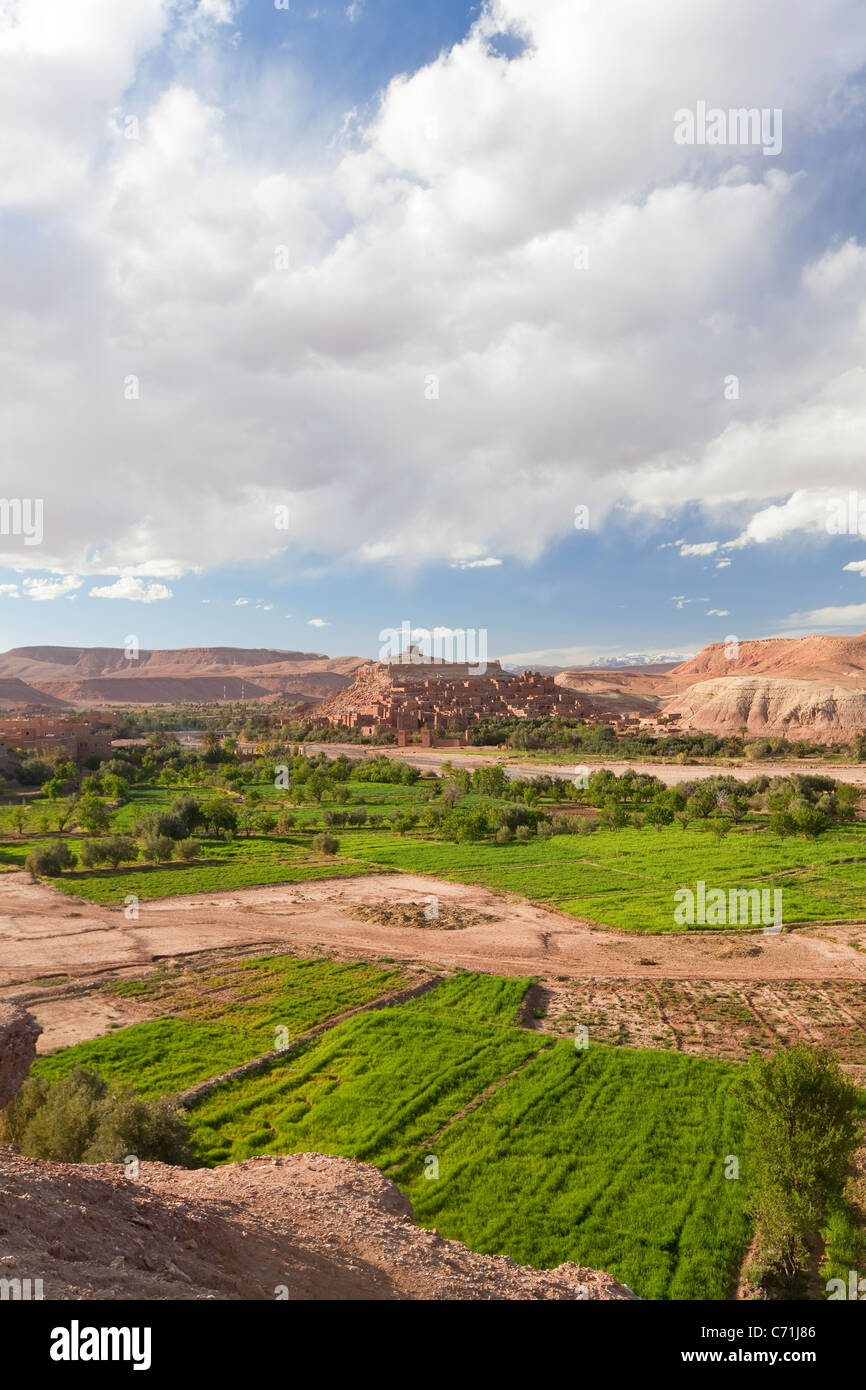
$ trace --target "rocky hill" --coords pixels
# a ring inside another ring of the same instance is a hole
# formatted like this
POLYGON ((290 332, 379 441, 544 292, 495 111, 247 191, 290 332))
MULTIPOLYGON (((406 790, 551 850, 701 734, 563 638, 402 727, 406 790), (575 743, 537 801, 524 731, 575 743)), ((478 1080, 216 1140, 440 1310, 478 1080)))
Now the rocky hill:
POLYGON ((792 741, 802 738, 821 743, 844 742, 855 732, 866 728, 866 691, 827 683, 756 676, 727 676, 695 683, 665 705, 665 714, 678 716, 680 727, 712 732, 719 735, 738 734, 744 729, 749 736, 783 736, 792 741))
POLYGON ((678 691, 704 678, 759 674, 789 680, 821 681, 854 688, 866 688, 866 632, 853 636, 812 635, 800 638, 773 638, 740 641, 734 649, 724 643, 711 643, 689 660, 670 670, 670 682, 678 691))

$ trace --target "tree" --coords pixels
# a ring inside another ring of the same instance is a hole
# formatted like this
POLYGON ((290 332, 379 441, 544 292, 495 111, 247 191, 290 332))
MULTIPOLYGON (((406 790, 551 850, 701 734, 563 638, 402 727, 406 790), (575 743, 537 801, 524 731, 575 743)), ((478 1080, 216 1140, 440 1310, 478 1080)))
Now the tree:
POLYGON ((174 842, 170 837, 157 835, 145 839, 143 845, 144 857, 151 862, 156 863, 170 860, 173 854, 174 842))
POLYGON ((137 860, 139 856, 138 847, 130 837, 122 835, 113 835, 105 838, 85 841, 81 847, 81 862, 84 867, 91 867, 95 865, 108 864, 116 868, 123 862, 131 862, 137 860))
POLYGON ((755 1222, 759 1264, 791 1287, 806 1266, 809 1238, 816 1235, 829 1198, 839 1195, 859 1138, 857 1090, 843 1076, 837 1059, 827 1049, 801 1045, 789 1049, 781 1048, 770 1059, 753 1055, 735 1086, 744 1107, 752 1158, 749 1207, 755 1222))
POLYGON ((181 833, 181 837, 188 837, 205 824, 205 814, 200 803, 188 794, 183 794, 174 798, 169 809, 169 813, 177 823, 181 833))
POLYGON ((107 805, 94 794, 88 793, 80 798, 75 809, 75 815, 78 825, 88 833, 97 834, 108 830, 110 823, 110 818, 107 805))
POLYGON ((663 826, 672 824, 674 819, 674 811, 665 793, 657 793, 646 809, 645 813, 647 822, 655 827, 660 832, 663 826))

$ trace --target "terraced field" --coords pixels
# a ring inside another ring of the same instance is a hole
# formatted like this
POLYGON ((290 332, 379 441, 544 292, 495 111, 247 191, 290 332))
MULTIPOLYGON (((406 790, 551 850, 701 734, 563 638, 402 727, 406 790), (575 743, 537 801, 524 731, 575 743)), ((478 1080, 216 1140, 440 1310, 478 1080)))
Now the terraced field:
MULTIPOLYGON (((347 1019, 311 1043, 291 1048, 261 1071, 217 1086, 189 1110, 202 1161, 214 1165, 259 1154, 319 1151, 371 1161, 394 1177, 413 1200, 419 1221, 479 1249, 547 1268, 568 1260, 609 1270, 646 1298, 726 1297, 750 1236, 743 1212, 748 1170, 737 1107, 728 1094, 735 1067, 681 1055, 592 1044, 585 1050, 520 1025, 528 980, 458 974, 411 1002, 347 1019), (724 1179, 724 1160, 733 1152, 743 1163, 739 1182, 724 1179)), ((120 994, 145 1000, 169 1016, 49 1055, 37 1068, 55 1078, 80 1061, 153 1095, 183 1087, 272 1046, 275 1025, 290 1022, 295 1037, 316 1021, 400 984, 396 971, 272 957, 199 972, 168 970, 115 986, 120 994)))
POLYGON ((150 1005, 159 1017, 59 1051, 39 1059, 32 1069, 54 1081, 67 1074, 76 1063, 99 1072, 106 1077, 133 1084, 145 1096, 177 1092, 267 1052, 276 1047, 276 1029, 285 1027, 289 1040, 352 1008, 400 988, 405 979, 400 972, 362 964, 339 964, 326 960, 300 961, 286 955, 240 961, 205 976, 187 968, 159 969, 145 979, 116 983, 115 992, 150 1005))

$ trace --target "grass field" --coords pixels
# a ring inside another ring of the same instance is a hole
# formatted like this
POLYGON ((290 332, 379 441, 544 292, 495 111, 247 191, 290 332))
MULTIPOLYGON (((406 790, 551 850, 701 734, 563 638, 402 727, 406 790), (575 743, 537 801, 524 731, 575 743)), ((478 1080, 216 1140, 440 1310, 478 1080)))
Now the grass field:
POLYGON ((192 1119, 203 1158, 217 1164, 260 1154, 313 1151, 344 1154, 386 1169, 412 1198, 419 1221, 486 1253, 503 1253, 541 1268, 569 1260, 609 1270, 647 1298, 725 1298, 749 1239, 743 1212, 744 1183, 724 1180, 724 1156, 743 1153, 739 1114, 727 1092, 736 1068, 681 1056, 593 1047, 586 1051, 510 1026, 526 982, 469 976, 447 982, 415 1002, 343 1023, 322 1040, 275 1063, 269 1071, 222 1086, 192 1109, 192 1119), (430 1156, 439 1159, 438 1179, 425 1178, 430 1156))
MULTIPOLYGON (((108 905, 120 905, 131 892, 142 900, 391 870, 422 873, 513 892, 604 925, 638 931, 661 932, 684 929, 674 921, 674 892, 703 880, 709 888, 781 888, 784 923, 863 918, 866 895, 866 823, 836 825, 815 841, 798 836, 782 839, 754 819, 721 841, 694 828, 598 830, 591 835, 559 835, 500 845, 488 840, 456 844, 437 839, 433 831, 416 828, 403 836, 390 828, 338 828, 339 854, 333 857, 315 852, 311 843, 328 805, 293 807, 297 822, 290 834, 240 836, 230 841, 203 839, 195 862, 70 871, 54 881, 65 893, 108 905), (314 817, 319 825, 305 828, 314 817)), ((429 799, 429 785, 351 784, 351 804, 385 816, 401 810, 419 811, 429 799)), ((155 788, 135 788, 130 801, 112 814, 114 829, 127 831, 141 810, 168 807, 175 793, 155 788)), ((0 845, 0 866, 21 868, 34 838, 8 839, 0 845)), ((260 787, 263 808, 285 807, 272 786, 260 787)), ((471 793, 460 800, 461 807, 496 804, 490 798, 471 793)))
POLYGON ((143 1095, 152 1096, 179 1091, 275 1048, 277 1027, 286 1027, 290 1039, 345 1011, 401 987, 401 973, 364 964, 340 964, 325 960, 299 960, 286 956, 273 956, 241 961, 204 974, 189 969, 159 970, 145 979, 114 984, 117 994, 133 997, 166 1015, 59 1051, 39 1059, 32 1069, 54 1081, 67 1074, 77 1063, 113 1079, 132 1083, 143 1095))
POLYGON ((566 1260, 611 1272, 646 1299, 723 1299, 729 1293, 749 1240, 749 1224, 743 1210, 747 1169, 739 1110, 728 1093, 736 1070, 725 1064, 659 1053, 592 1046, 583 1052, 565 1041, 541 1055, 473 1112, 450 1127, 431 1148, 440 1163, 438 1180, 426 1179, 422 1154, 393 1174, 412 1200, 418 1221, 485 1253, 504 1253, 524 1264, 550 1268, 566 1260), (737 1181, 725 1179, 725 1158, 737 1154, 744 1177, 737 1181))
MULTIPOLYGON (((210 1166, 262 1154, 320 1151, 376 1163, 411 1196, 419 1221, 478 1250, 546 1268, 569 1260, 612 1272, 645 1298, 725 1298, 749 1239, 743 1210, 748 1170, 737 1109, 728 1092, 736 1066, 675 1054, 592 1045, 587 1049, 515 1025, 528 981, 460 973, 410 1003, 349 1018, 311 1044, 292 1047, 261 1072, 219 1086, 189 1111, 201 1160, 210 1166), (740 1157, 742 1179, 725 1181, 724 1162, 729 1153, 740 1157), (438 1160, 438 1177, 428 1180, 429 1158, 438 1160)), ((369 966, 270 957, 199 969, 167 969, 113 986, 119 994, 139 998, 169 1015, 39 1059, 37 1070, 55 1079, 79 1062, 154 1095, 184 1087, 269 1049, 280 1023, 295 1037, 315 1023, 400 984, 398 973, 369 966)))

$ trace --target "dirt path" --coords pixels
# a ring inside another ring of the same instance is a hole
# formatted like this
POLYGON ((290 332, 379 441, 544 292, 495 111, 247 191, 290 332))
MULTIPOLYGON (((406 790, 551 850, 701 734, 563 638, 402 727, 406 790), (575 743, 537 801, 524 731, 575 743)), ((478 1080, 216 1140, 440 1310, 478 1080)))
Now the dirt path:
POLYGON ((562 981, 582 979, 764 981, 866 981, 866 951, 858 948, 864 937, 864 926, 818 924, 768 938, 760 932, 685 932, 652 937, 606 929, 481 887, 443 882, 432 877, 393 874, 260 887, 219 894, 193 895, 142 903, 139 921, 126 921, 121 910, 80 902, 44 885, 32 883, 24 872, 0 875, 0 994, 10 998, 33 996, 35 983, 46 1002, 35 1011, 46 1032, 42 1048, 103 1033, 107 1026, 136 1021, 135 1003, 57 993, 73 982, 96 983, 114 973, 135 973, 159 960, 209 951, 256 947, 314 953, 349 959, 394 960, 448 971, 457 968, 562 981), (441 901, 486 914, 486 919, 459 931, 382 925, 352 917, 352 905, 414 902, 434 893, 441 901))

